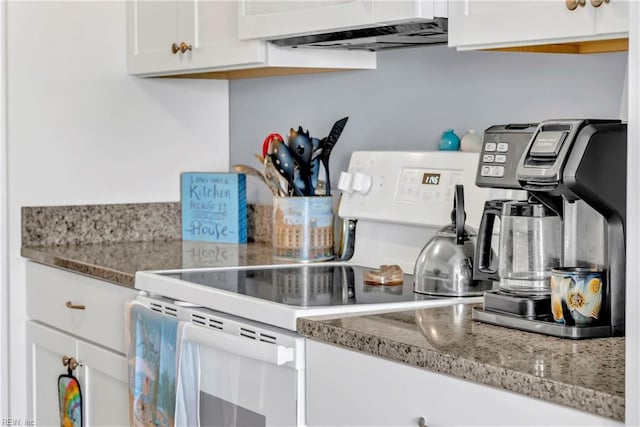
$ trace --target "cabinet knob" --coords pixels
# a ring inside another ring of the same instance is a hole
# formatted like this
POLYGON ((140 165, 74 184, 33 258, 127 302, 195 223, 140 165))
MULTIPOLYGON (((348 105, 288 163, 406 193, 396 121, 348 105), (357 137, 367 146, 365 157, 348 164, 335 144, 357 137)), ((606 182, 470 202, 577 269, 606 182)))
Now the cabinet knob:
POLYGON ((423 416, 418 419, 418 427, 428 427, 428 424, 427 426, 426 421, 423 416))
POLYGON ((62 360, 63 366, 66 366, 70 368, 70 370, 75 370, 80 364, 75 358, 66 356, 67 355, 63 355, 62 360))
POLYGON ((591 5, 596 8, 600 7, 603 3, 609 3, 609 0, 590 0, 591 5))
POLYGON ((585 6, 586 2, 586 0, 565 0, 565 4, 568 10, 575 10, 578 6, 583 7, 585 6))
POLYGON ((180 50, 180 46, 176 43, 173 43, 171 46, 171 51, 173 54, 177 54, 180 50))
POLYGON ((68 308, 73 309, 84 310, 86 309, 85 305, 79 304, 74 304, 70 301, 66 301, 65 306, 68 308))
POLYGON ((190 44, 184 43, 186 42, 181 42, 180 45, 180 50, 183 54, 184 53, 187 51, 192 51, 192 45, 190 44))

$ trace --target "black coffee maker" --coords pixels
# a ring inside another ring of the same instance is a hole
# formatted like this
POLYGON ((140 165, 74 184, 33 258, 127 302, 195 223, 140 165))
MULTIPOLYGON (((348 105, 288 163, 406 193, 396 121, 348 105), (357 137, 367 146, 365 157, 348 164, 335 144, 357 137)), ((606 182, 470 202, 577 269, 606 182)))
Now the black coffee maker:
MULTIPOLYGON (((495 162, 498 145, 495 133, 486 131, 476 182, 479 187, 526 190, 526 202, 507 203, 511 212, 520 203, 541 207, 537 214, 560 218, 562 226, 556 239, 561 242, 560 258, 556 262, 561 266, 596 268, 603 271, 604 283, 603 305, 598 321, 592 325, 580 326, 555 323, 551 313, 551 301, 549 292, 513 293, 503 289, 485 293, 483 309, 474 309, 472 317, 476 320, 493 324, 556 336, 574 339, 624 335, 626 183, 626 156, 627 126, 616 120, 549 120, 534 126, 516 128, 511 134, 506 127, 500 127, 500 140, 517 141, 501 147, 504 153, 515 154, 499 158, 506 161, 498 166, 495 162), (517 146, 513 153, 509 151, 511 146, 517 146)), ((501 280, 496 274, 494 254, 488 245, 481 242, 482 237, 491 235, 497 206, 502 206, 504 201, 487 201, 480 230, 480 236, 474 261, 474 279, 485 279, 501 280)), ((517 211, 524 215, 534 215, 533 210, 521 209, 517 211)), ((542 272, 546 281, 551 275, 551 271, 542 272)))

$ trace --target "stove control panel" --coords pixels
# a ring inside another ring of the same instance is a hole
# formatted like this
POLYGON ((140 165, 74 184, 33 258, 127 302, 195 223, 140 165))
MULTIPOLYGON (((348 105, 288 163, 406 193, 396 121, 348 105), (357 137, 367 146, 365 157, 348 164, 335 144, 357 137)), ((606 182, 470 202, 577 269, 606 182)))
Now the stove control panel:
POLYGON ((343 191, 338 215, 344 218, 350 218, 415 225, 441 226, 449 223, 452 210, 455 184, 463 184, 465 191, 465 208, 469 225, 478 228, 484 202, 489 198, 489 190, 480 188, 475 185, 475 179, 480 153, 436 151, 422 152, 393 152, 359 151, 352 154, 348 170, 340 175, 339 189, 343 191))

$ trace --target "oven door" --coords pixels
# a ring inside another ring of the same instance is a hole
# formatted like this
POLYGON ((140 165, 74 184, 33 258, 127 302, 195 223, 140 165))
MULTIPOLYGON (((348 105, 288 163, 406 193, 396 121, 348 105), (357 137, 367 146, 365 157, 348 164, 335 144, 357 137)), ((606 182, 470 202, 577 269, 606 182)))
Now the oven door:
POLYGON ((209 315, 204 325, 189 323, 184 330, 184 340, 198 344, 199 349, 200 369, 200 425, 205 426, 236 427, 248 427, 287 426, 304 425, 304 372, 299 365, 304 361, 304 339, 298 336, 293 337, 286 333, 282 337, 272 331, 259 330, 253 322, 237 325, 229 330, 217 330, 218 323, 212 323, 209 315), (277 344, 278 340, 287 342, 283 344, 277 344))

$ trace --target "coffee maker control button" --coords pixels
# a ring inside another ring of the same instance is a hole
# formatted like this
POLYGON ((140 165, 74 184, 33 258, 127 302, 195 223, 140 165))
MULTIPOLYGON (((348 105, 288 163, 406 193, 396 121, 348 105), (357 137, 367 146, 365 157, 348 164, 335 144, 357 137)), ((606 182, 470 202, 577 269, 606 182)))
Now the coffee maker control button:
POLYGON ((495 162, 498 163, 506 163, 506 155, 496 155, 495 158, 495 162))
POLYGON ((497 147, 496 143, 492 142, 487 142, 485 145, 484 150, 487 152, 492 152, 496 151, 496 147, 497 147))
POLYGON ((500 152, 507 152, 509 147, 508 144, 509 143, 498 143, 497 146, 497 151, 500 152))
POLYGON ((493 171, 494 167, 492 166, 482 166, 481 171, 481 176, 493 176, 493 171))
POLYGON ((485 163, 489 163, 494 162, 494 157, 496 157, 492 154, 486 154, 484 155, 483 156, 483 162, 485 163))
POLYGON ((493 169, 493 176, 496 177, 503 177, 504 175, 505 170, 504 166, 494 166, 493 169))

